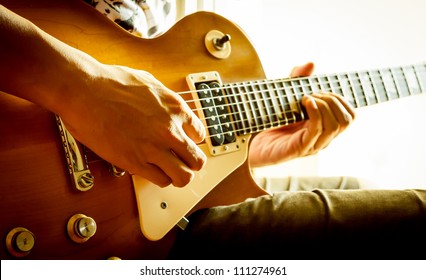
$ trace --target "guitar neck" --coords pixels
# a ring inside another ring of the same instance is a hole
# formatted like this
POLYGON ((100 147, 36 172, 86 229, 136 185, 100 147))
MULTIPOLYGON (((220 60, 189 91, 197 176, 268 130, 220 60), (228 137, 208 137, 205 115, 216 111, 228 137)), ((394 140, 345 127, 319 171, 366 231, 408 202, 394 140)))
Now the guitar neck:
POLYGON ((396 67, 372 70, 350 72, 335 74, 286 79, 264 80, 227 84, 222 87, 228 99, 230 111, 237 134, 246 134, 286 125, 307 119, 308 117, 301 104, 301 100, 304 95, 308 95, 314 92, 331 92, 342 95, 354 108, 363 107, 410 96, 426 93, 426 63, 396 67))

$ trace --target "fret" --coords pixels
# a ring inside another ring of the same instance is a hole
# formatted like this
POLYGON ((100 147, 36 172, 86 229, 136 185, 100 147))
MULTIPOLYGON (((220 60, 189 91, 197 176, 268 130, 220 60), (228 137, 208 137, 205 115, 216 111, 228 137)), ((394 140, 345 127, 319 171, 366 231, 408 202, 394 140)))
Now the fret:
MULTIPOLYGON (((201 98, 207 121, 211 124, 211 131, 216 133, 212 137, 220 138, 220 131, 225 137, 225 142, 230 141, 234 138, 230 117, 232 117, 237 134, 256 132, 268 128, 291 124, 306 118, 304 107, 300 104, 303 96, 318 92, 331 92, 342 95, 354 108, 367 106, 426 92, 426 64, 421 64, 400 67, 343 73, 330 75, 321 75, 290 79, 262 80, 231 84, 223 88, 228 98, 221 98, 218 85, 213 82, 208 85, 212 88, 212 93, 205 92, 205 98, 201 98), (228 107, 232 114, 228 114, 228 107)), ((214 140, 219 144, 218 138, 214 140)))
POLYGON ((402 68, 402 71, 403 73, 408 86, 410 95, 415 95, 421 93, 420 82, 416 75, 414 66, 412 64, 411 66, 407 66, 402 68))
POLYGON ((327 77, 329 85, 330 83, 331 92, 342 95, 342 89, 339 82, 337 75, 330 75, 328 76, 327 77))
POLYGON ((390 69, 383 69, 379 70, 380 73, 384 84, 385 90, 389 98, 389 100, 391 100, 399 98, 399 95, 398 90, 396 87, 395 81, 393 79, 390 69))
POLYGON ((366 71, 368 78, 371 83, 377 103, 381 103, 382 101, 380 95, 380 91, 378 87, 373 78, 373 73, 372 75, 371 71, 366 71))
POLYGON ((247 100, 246 104, 249 108, 250 112, 248 112, 248 120, 250 124, 251 130, 252 131, 259 131, 261 130, 262 122, 261 112, 256 99, 253 92, 249 87, 249 85, 245 83, 241 83, 240 88, 244 94, 243 95, 247 100))
POLYGON ((288 124, 296 122, 296 115, 293 109, 296 105, 296 109, 297 107, 296 103, 297 101, 295 98, 293 91, 292 92, 290 81, 286 80, 282 82, 282 83, 284 91, 284 95, 283 96, 285 101, 283 104, 285 105, 284 109, 285 113, 285 117, 288 124))
POLYGON ((410 92, 407 81, 403 71, 402 67, 394 67, 396 68, 391 68, 391 72, 395 80, 395 82, 398 89, 399 87, 399 96, 401 97, 405 97, 410 96, 410 92))
POLYGON ((308 80, 309 79, 303 78, 301 80, 300 78, 301 88, 302 86, 302 91, 304 95, 308 95, 312 94, 312 87, 311 89, 310 84, 308 80))
POLYGON ((272 115, 271 111, 273 108, 270 103, 271 102, 269 94, 269 91, 265 91, 260 88, 261 87, 256 87, 256 83, 250 82, 249 82, 256 98, 259 107, 262 124, 261 128, 259 129, 263 130, 267 128, 271 127, 271 119, 272 115))
POLYGON ((331 90, 331 89, 328 83, 327 77, 324 75, 320 76, 318 76, 318 81, 321 92, 330 92, 331 90))
POLYGON ((243 102, 244 108, 247 112, 246 112, 248 120, 249 126, 249 132, 258 131, 260 131, 261 123, 261 118, 259 108, 257 102, 254 97, 252 92, 247 88, 247 84, 243 83, 240 83, 239 86, 240 91, 242 94, 242 98, 246 100, 243 102))
POLYGON ((417 75, 418 80, 420 85, 421 91, 422 93, 426 93, 426 65, 422 64, 421 66, 420 64, 414 66, 416 75, 417 75))
POLYGON ((339 81, 339 85, 340 89, 342 92, 342 96, 353 106, 355 106, 355 102, 353 98, 353 95, 351 85, 349 82, 348 78, 344 74, 340 74, 338 75, 337 76, 337 80, 339 81))
POLYGON ((280 90, 279 99, 277 99, 281 102, 279 102, 282 113, 282 119, 284 120, 284 124, 286 125, 289 124, 289 119, 287 116, 288 112, 291 112, 290 102, 289 101, 286 93, 286 89, 285 85, 283 81, 280 81, 277 86, 280 90))
POLYGON ((240 135, 244 133, 248 133, 249 131, 249 125, 247 116, 242 97, 236 84, 229 84, 226 88, 225 92, 226 90, 231 100, 232 98, 232 104, 234 114, 233 115, 236 122, 237 130, 237 135, 240 135))
POLYGON ((267 83, 265 88, 269 93, 271 106, 272 110, 271 109, 272 116, 271 123, 275 126, 279 126, 283 124, 286 124, 287 120, 286 122, 284 111, 280 105, 280 97, 284 94, 279 94, 283 92, 283 90, 278 80, 276 81, 271 83, 267 83))
POLYGON ((352 73, 348 73, 348 77, 350 84, 351 82, 352 90, 355 100, 356 108, 361 107, 367 106, 368 105, 365 98, 363 89, 361 83, 361 81, 359 77, 357 72, 350 72, 352 73))
POLYGON ((349 88, 350 88, 353 99, 355 109, 356 108, 360 107, 359 106, 359 102, 357 96, 355 92, 355 88, 351 79, 348 72, 347 74, 346 72, 346 78, 350 86, 349 88))
POLYGON ((295 113, 296 121, 298 121, 306 118, 302 109, 302 107, 300 104, 301 101, 303 96, 303 92, 301 86, 300 79, 294 79, 296 80, 291 80, 290 83, 291 83, 294 95, 296 101, 295 104, 294 104, 297 109, 296 110, 297 113, 295 113))
POLYGON ((359 90, 359 94, 360 106, 368 106, 370 105, 369 101, 371 101, 367 98, 366 93, 363 84, 361 80, 361 74, 357 71, 353 73, 356 77, 356 81, 357 89, 359 90))
POLYGON ((377 93, 378 99, 382 102, 389 101, 390 99, 385 87, 385 85, 383 79, 379 70, 374 70, 370 72, 373 83, 373 84, 377 90, 378 94, 377 93))
POLYGON ((375 91, 373 83, 370 77, 369 72, 363 71, 365 72, 359 72, 358 74, 361 85, 367 104, 367 105, 371 105, 379 103, 378 97, 375 91))
POLYGON ((319 81, 317 76, 312 76, 314 77, 308 77, 307 79, 309 82, 310 88, 312 93, 319 93, 321 90, 319 86, 319 81))

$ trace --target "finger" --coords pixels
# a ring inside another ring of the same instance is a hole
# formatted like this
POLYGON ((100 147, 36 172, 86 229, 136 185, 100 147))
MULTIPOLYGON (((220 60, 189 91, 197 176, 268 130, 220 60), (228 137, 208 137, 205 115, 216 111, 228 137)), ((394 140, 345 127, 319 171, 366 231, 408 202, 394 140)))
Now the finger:
POLYGON ((183 187, 190 183, 194 176, 194 172, 183 162, 177 157, 173 151, 163 151, 158 153, 156 157, 155 162, 152 163, 164 172, 170 179, 172 184, 177 187, 183 187))
POLYGON ((327 104, 331 111, 331 113, 337 121, 338 122, 338 126, 339 132, 341 132, 349 126, 353 120, 353 116, 344 105, 340 99, 335 96, 337 95, 329 93, 321 94, 320 94, 315 93, 311 95, 322 100, 327 104))
POLYGON ((309 118, 307 127, 303 134, 302 139, 302 145, 303 149, 302 154, 306 154, 313 149, 319 138, 323 129, 322 126, 322 117, 316 101, 314 98, 308 95, 304 95, 302 99, 302 103, 305 108, 309 118))
MULTIPOLYGON (((336 117, 328 103, 320 98, 318 98, 313 95, 315 99, 317 105, 321 116, 322 125, 322 129, 316 143, 315 143, 313 151, 316 152, 328 146, 331 141, 335 138, 340 131, 341 127, 336 117)), ((334 103, 328 100, 332 104, 336 104, 334 103)))
POLYGON ((180 141, 176 141, 175 140, 176 144, 171 146, 171 150, 179 160, 192 170, 197 171, 203 168, 207 158, 203 151, 188 137, 182 132, 180 132, 182 141, 178 143, 180 141))
POLYGON ((299 77, 308 76, 312 74, 314 70, 314 63, 310 62, 307 63, 301 66, 295 66, 292 70, 290 74, 290 77, 293 78, 299 77))
POLYGON ((139 169, 134 171, 128 170, 132 174, 137 174, 143 177, 156 185, 161 187, 165 187, 171 184, 172 183, 172 179, 167 175, 157 166, 153 164, 147 163, 143 164, 141 164, 139 169))
POLYGON ((182 125, 182 127, 187 136, 192 140, 197 143, 199 143, 203 141, 205 137, 206 133, 205 127, 204 126, 201 120, 188 108, 188 111, 190 111, 190 113, 182 125))
POLYGON ((334 93, 329 93, 333 96, 339 100, 341 104, 345 107, 346 111, 351 115, 353 121, 355 119, 356 115, 355 108, 347 102, 345 98, 342 96, 338 94, 334 93))

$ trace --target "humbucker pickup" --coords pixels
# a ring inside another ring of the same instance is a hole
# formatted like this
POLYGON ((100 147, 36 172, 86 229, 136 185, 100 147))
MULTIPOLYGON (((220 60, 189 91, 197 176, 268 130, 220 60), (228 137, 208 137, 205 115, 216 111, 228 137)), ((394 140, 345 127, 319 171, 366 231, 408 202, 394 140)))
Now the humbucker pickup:
POLYGON ((238 136, 238 132, 235 128, 235 121, 232 115, 231 104, 223 89, 219 74, 215 71, 209 72, 191 74, 187 76, 187 81, 191 91, 200 118, 204 123, 207 133, 206 141, 208 144, 212 155, 218 155, 235 151, 240 150, 240 142, 246 139, 238 136))

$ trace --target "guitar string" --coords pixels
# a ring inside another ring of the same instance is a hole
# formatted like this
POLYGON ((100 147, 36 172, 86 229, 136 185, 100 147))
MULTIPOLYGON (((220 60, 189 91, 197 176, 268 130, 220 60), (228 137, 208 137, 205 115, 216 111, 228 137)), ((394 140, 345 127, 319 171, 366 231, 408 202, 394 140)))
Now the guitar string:
MULTIPOLYGON (((292 81, 296 82, 307 81, 315 79, 326 78, 326 84, 330 84, 329 77, 340 76, 340 77, 345 76, 347 80, 347 88, 353 89, 352 83, 349 80, 349 74, 356 75, 358 82, 357 86, 362 86, 362 80, 359 74, 361 73, 365 73, 369 76, 369 80, 373 83, 375 78, 378 78, 380 83, 383 87, 386 90, 381 72, 386 71, 390 71, 395 68, 390 68, 386 69, 379 69, 364 71, 349 72, 336 74, 322 74, 313 76, 305 77, 289 78, 269 80, 262 80, 252 81, 259 86, 270 86, 271 84, 291 82, 292 81), (371 75, 371 73, 376 73, 375 75, 371 75)), ((258 132, 267 128, 296 123, 296 120, 290 120, 286 117, 280 120, 276 115, 278 120, 271 123, 264 124, 262 129, 258 126, 256 131, 251 127, 232 130, 229 133, 238 133, 248 131, 248 133, 254 132, 258 132)), ((419 75, 426 75, 426 65, 420 64, 422 65, 412 65, 403 67, 404 69, 409 68, 415 72, 409 73, 415 75, 414 79, 419 83, 419 82, 424 80, 419 75)), ((221 90, 234 88, 238 84, 244 85, 244 82, 240 83, 230 83, 220 87, 221 90)), ((202 90, 191 90, 187 91, 178 92, 178 94, 193 94, 202 90)), ((303 89, 303 85, 291 85, 286 88, 292 90, 296 88, 303 89)), ((239 93, 240 98, 249 94, 259 93, 257 91, 239 93)), ((231 104, 225 104, 225 106, 237 106, 244 105, 244 102, 238 102, 231 104)), ((225 136, 228 132, 221 132, 223 133, 210 135, 206 138, 212 138, 217 136, 215 135, 220 135, 225 136)), ((248 118, 243 120, 233 121, 229 124, 235 125, 236 123, 245 121, 250 123, 248 118)), ((285 92, 286 87, 281 87, 277 88, 272 88, 273 91, 281 90, 285 92)), ((286 110, 282 111, 282 115, 294 113, 293 111, 286 110)), ((194 102, 202 100, 203 98, 198 99, 188 100, 186 102, 194 102)), ((314 85, 321 89, 322 82, 318 82, 314 85)), ((372 83, 371 87, 376 95, 376 90, 372 83)), ((340 86, 332 89, 336 90, 344 88, 340 86)), ((195 112, 204 109, 200 108, 193 110, 195 112)), ((89 162, 98 161, 101 159, 93 159, 89 162)), ((402 69, 402 74, 406 77, 406 73, 402 69)), ((297 94, 292 94, 291 97, 297 97, 297 94)), ((260 91, 263 93, 270 90, 265 90, 260 91)), ((213 126, 206 126, 207 130, 213 126)), ((279 97, 275 96, 279 103, 279 97)), ((204 99, 218 98, 216 97, 212 97, 204 99)), ((340 85, 340 82, 337 78, 337 81, 340 85)), ((273 100, 274 96, 269 99, 273 100)), ((308 85, 311 89, 313 87, 308 85)), ((381 101, 377 103, 384 102, 385 101, 381 101)), ((217 116, 220 117, 224 114, 217 116)))
MULTIPOLYGON (((366 80, 360 77, 360 74, 357 74, 357 78, 353 79, 348 78, 348 74, 340 74, 341 79, 327 75, 286 79, 264 80, 253 81, 249 83, 230 83, 215 89, 220 89, 224 90, 229 89, 239 89, 243 88, 245 89, 232 95, 238 97, 254 94, 275 91, 282 91, 285 93, 285 97, 297 98, 300 94, 304 95, 304 88, 309 87, 311 88, 316 87, 321 92, 328 91, 333 92, 344 88, 353 89, 358 87, 363 88, 369 83, 362 83, 366 80), (278 87, 266 88, 258 90, 251 90, 248 88, 258 88, 261 86, 277 85, 278 83, 282 83, 283 87, 278 87), (292 82, 299 83, 298 85, 288 84, 292 82), (288 92, 289 90, 295 92, 290 94, 288 92), (343 83, 346 86, 342 86, 342 78, 343 79, 343 83), (317 82, 312 83, 316 78, 317 82), (302 83, 306 80, 306 84, 302 83), (299 90, 297 93, 295 89, 299 90), (318 79, 323 79, 322 81, 318 79)), ((373 83, 379 83, 386 89, 385 84, 389 86, 388 82, 383 80, 383 76, 379 72, 372 76, 369 72, 370 88, 373 92, 375 89, 373 83), (372 81, 377 78, 381 81, 372 81)), ((213 96, 214 97, 209 97, 187 100, 188 103, 199 101, 204 101, 219 97, 213 96)), ((180 95, 191 94, 204 91, 205 89, 194 90, 179 92, 180 95)), ((367 96, 363 95, 359 96, 365 100, 367 96)), ((273 98, 266 98, 265 101, 269 101, 273 98)), ((350 93, 354 98, 354 90, 350 93)), ((202 108, 198 108, 194 111, 202 110, 202 108)), ((398 89, 396 86, 395 89, 398 95, 398 89)), ((343 90, 341 95, 345 98, 343 90)), ((236 104, 228 104, 226 105, 238 105, 236 104)), ((426 71, 416 71, 419 72, 426 72, 426 71)), ((386 74, 392 75, 391 72, 386 74)))
MULTIPOLYGON (((276 106, 271 106, 267 107, 263 107, 264 111, 262 111, 262 107, 258 107, 251 111, 255 113, 248 114, 256 117, 254 118, 243 118, 225 123, 228 124, 236 124, 248 123, 248 127, 210 135, 209 137, 215 137, 219 135, 225 136, 224 135, 234 132, 238 133, 241 132, 255 132, 263 130, 267 128, 290 124, 297 122, 298 120, 286 117, 286 114, 292 114, 296 118, 296 114, 300 114, 300 112, 296 112, 292 110, 281 110, 281 118, 276 114, 271 116, 278 121, 270 122, 271 115, 269 113, 265 114, 264 112, 276 111, 276 106)), ((252 108, 254 106, 250 103, 256 103, 256 101, 244 100, 244 101, 231 104, 227 103, 222 106, 234 106, 241 105, 245 108, 248 107, 252 108)), ((342 87, 332 87, 328 75, 324 75, 320 77, 328 79, 323 83, 326 83, 325 89, 327 90, 334 91, 342 89, 342 87)), ((358 84, 353 86, 348 79, 346 87, 354 89, 356 87, 364 88, 361 77, 358 73, 357 75, 358 84)), ((278 82, 288 82, 290 79, 279 79, 275 80, 269 81, 262 80, 262 84, 275 84, 278 82)), ((385 81, 384 83, 382 75, 370 76, 370 80, 379 77, 383 88, 386 90, 385 81)), ((376 93, 374 105, 385 101, 393 100, 386 94, 387 100, 378 100, 376 93)), ((259 93, 259 91, 246 91, 239 94, 241 96, 247 96, 247 94, 259 93)), ((310 85, 305 85, 301 84, 296 86, 288 86, 289 89, 296 88, 302 88, 310 85)), ((224 87, 216 88, 220 90, 226 88, 233 88, 237 84, 229 84, 224 87)), ((232 113, 228 113, 216 115, 214 117, 232 116, 232 113)), ((222 125, 220 122, 206 127, 208 129, 222 125)), ((393 83, 393 87, 397 92, 397 98, 401 97, 398 91, 397 85, 393 83)), ((309 78, 320 79, 319 75, 314 77, 302 77, 296 79, 304 79, 309 78)), ((366 105, 368 105, 367 96, 363 96, 366 105)), ((277 96, 273 96, 268 99, 272 100, 275 99, 279 100, 277 96)), ((389 71, 388 74, 392 75, 391 70, 386 69, 381 71, 389 71)), ((266 89, 260 91, 263 93, 267 91, 269 95, 270 91, 266 89)), ((307 94, 303 92, 299 92, 300 97, 307 94)), ((370 90, 375 91, 373 85, 371 85, 370 90)), ((220 97, 209 97, 206 99, 214 99, 220 97)), ((322 83, 318 82, 319 88, 321 88, 322 83)), ((296 97, 299 94, 295 93, 292 97, 296 97)), ((245 83, 238 83, 239 87, 245 83)), ((205 108, 201 108, 193 111, 202 110, 205 108)), ((233 113, 235 115, 239 115, 239 113, 233 113)), ((335 82, 340 82, 339 80, 335 80, 335 82)), ((344 76, 348 74, 340 74, 344 76)), ((277 88, 273 88, 273 90, 277 90, 277 88)), ((339 94, 344 96, 343 93, 339 94)), ((356 96, 352 93, 353 97, 356 96)), ((303 116, 300 120, 304 119, 303 116)), ((284 87, 280 89, 286 89, 284 87)), ((197 91, 203 91, 202 89, 197 91)), ((426 71, 419 71, 422 72, 426 72, 426 71)), ((206 119, 212 117, 207 117, 206 119)), ((408 82, 407 87, 408 89, 408 82)))
MULTIPOLYGON (((259 124, 255 124, 256 128, 254 129, 249 124, 249 128, 244 128, 240 130, 237 130, 237 132, 242 131, 256 131, 261 130, 265 127, 271 127, 282 124, 283 122, 287 124, 289 123, 293 123, 296 121, 294 120, 289 120, 288 118, 284 117, 282 119, 272 123, 272 124, 268 122, 265 124, 262 120, 262 116, 257 116, 256 120, 260 120, 260 126, 259 124)), ((239 121, 251 123, 246 119, 243 119, 232 122, 227 122, 232 124, 236 122, 239 123, 241 122, 239 121)), ((283 114, 290 113, 296 113, 298 112, 290 111, 285 111, 284 109, 283 114)), ((376 102, 374 102, 374 104, 381 103, 382 101, 377 100, 377 96, 376 98, 376 102)), ((211 126, 207 128, 209 128, 213 126, 217 126, 221 124, 214 124, 211 126)), ((252 107, 249 102, 246 101, 246 103, 250 107, 252 107)), ((387 96, 387 100, 383 100, 388 101, 392 99, 387 96)), ((261 108, 257 109, 253 111, 259 111, 260 113, 261 108)), ((393 89, 398 90, 396 86, 396 84, 393 89)), ((385 86, 382 80, 383 86, 385 90, 385 86)), ((361 82, 360 84, 359 82, 358 86, 362 86, 361 82)), ((243 102, 239 102, 239 104, 244 104, 243 102)), ((229 132, 223 132, 225 133, 221 133, 221 134, 225 134, 229 132)), ((365 100, 367 106, 368 104, 369 103, 365 100)), ((220 118, 221 115, 216 116, 220 118)), ((350 88, 353 85, 349 85, 350 88)), ((276 115, 273 116, 278 118, 279 119, 276 115)), ((251 115, 256 115, 255 113, 251 115)), ((216 98, 218 97, 214 97, 212 98, 216 98)), ((218 135, 220 134, 216 134, 214 135, 218 135)), ((361 81, 360 79, 357 80, 361 81)), ((400 98, 400 96, 397 97, 400 98)), ((263 116, 265 116, 264 113, 263 116)), ((247 92, 243 93, 244 94, 247 92)), ((234 113, 237 114, 239 113, 234 113)))
MULTIPOLYGON (((235 85, 245 85, 249 83, 255 83, 258 85, 267 85, 276 82, 290 82, 295 81, 299 82, 308 80, 313 79, 324 78, 328 80, 330 78, 336 77, 336 78, 344 76, 349 80, 349 76, 355 76, 358 78, 354 79, 360 81, 362 80, 360 76, 367 75, 373 78, 377 77, 382 78, 382 73, 386 71, 391 75, 393 75, 394 71, 398 71, 405 77, 406 74, 403 69, 409 68, 413 70, 413 74, 419 73, 421 74, 426 73, 426 65, 419 64, 421 65, 413 65, 395 68, 378 69, 362 71, 358 71, 346 72, 330 74, 321 74, 313 76, 304 77, 286 78, 267 80, 265 79, 246 82, 232 83, 225 84, 230 88, 235 87, 235 85), (425 68, 425 69, 415 69, 420 66, 425 68), (375 75, 370 76, 372 72, 375 75)), ((188 90, 190 91, 185 91, 177 92, 180 94, 187 94, 203 90, 188 90)), ((294 88, 301 87, 302 86, 297 86, 294 88)), ((226 89, 226 87, 222 87, 222 89, 226 89)))
MULTIPOLYGON (((289 95, 288 93, 284 96, 277 95, 277 91, 282 91, 284 92, 289 89, 295 91, 292 89, 307 87, 313 88, 312 83, 309 85, 302 85, 267 88, 255 91, 249 90, 246 86, 244 91, 232 95, 233 99, 237 100, 239 96, 242 101, 232 102, 218 105, 214 107, 227 106, 247 105, 252 108, 251 103, 256 103, 256 100, 247 100, 247 98, 241 98, 244 96, 256 94, 263 94, 265 93, 269 96, 261 100, 265 103, 280 103, 280 97, 290 99, 288 96, 296 98, 300 98, 302 96, 308 94, 305 92, 294 93, 289 95)), ((364 88, 365 84, 360 79, 356 79, 359 81, 353 85, 349 81, 345 81, 346 87, 338 86, 331 86, 331 83, 327 81, 325 83, 319 82, 315 85, 319 89, 323 89, 326 91, 330 90, 331 92, 340 90, 344 88, 352 89, 351 97, 356 97, 353 93, 355 88, 364 88)), ((197 99, 188 101, 191 102, 206 100, 212 100, 220 98, 229 97, 229 95, 224 96, 215 96, 197 99)), ((220 87, 215 89, 220 90, 232 88, 231 89, 235 88, 235 84, 220 87)), ((278 80, 274 80, 263 83, 264 84, 271 84, 276 85, 278 80)), ((381 103, 382 101, 377 98, 378 93, 375 93, 375 103, 381 103)), ((360 96, 357 97, 364 99, 367 106, 367 97, 364 93, 361 98, 360 96)), ((266 110, 273 108, 273 109, 277 107, 273 105, 271 106, 263 107, 266 110)), ((369 89, 371 92, 375 91, 373 85, 369 85, 369 89)), ((194 110, 194 112, 203 110, 206 108, 198 108, 194 110)), ((345 97, 343 90, 340 92, 335 92, 345 97)), ((283 113, 293 112, 286 110, 279 110, 283 113)), ((381 79, 380 83, 384 89, 386 89, 383 82, 381 79)), ((204 91, 204 89, 202 90, 190 91, 190 93, 204 91)), ((263 108, 260 106, 260 108, 256 108, 255 111, 259 111, 263 108)), ((394 86, 392 87, 398 92, 398 87, 394 86)), ((384 101, 392 100, 386 96, 387 100, 382 100, 384 101)), ((282 106, 282 104, 278 104, 278 106, 282 106)), ((209 109, 215 106, 210 106, 209 109)), ((335 82, 340 82, 336 80, 335 82)))

